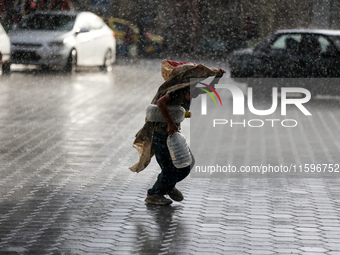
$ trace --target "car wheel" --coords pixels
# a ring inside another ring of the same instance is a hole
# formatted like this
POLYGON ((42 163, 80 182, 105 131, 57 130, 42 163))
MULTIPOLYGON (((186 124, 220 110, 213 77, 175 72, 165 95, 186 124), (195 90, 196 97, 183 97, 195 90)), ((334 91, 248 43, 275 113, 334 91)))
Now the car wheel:
POLYGON ((42 65, 41 68, 43 71, 49 71, 53 68, 50 66, 46 65, 42 65))
POLYGON ((2 73, 5 74, 10 74, 11 72, 11 64, 7 63, 6 63, 2 65, 2 73))
POLYGON ((8 63, 3 63, 2 61, 2 57, 0 53, 0 75, 2 75, 10 73, 10 67, 8 63))
POLYGON ((69 73, 74 73, 77 65, 77 53, 75 49, 72 49, 68 58, 67 63, 65 67, 65 71, 69 73))
POLYGON ((104 62, 103 64, 100 68, 102 71, 106 72, 110 72, 112 70, 113 58, 112 52, 109 48, 106 53, 104 58, 104 62))
POLYGON ((1 69, 1 71, 3 75, 7 75, 10 74, 10 64, 8 63, 2 63, 2 61, 0 61, 1 69))

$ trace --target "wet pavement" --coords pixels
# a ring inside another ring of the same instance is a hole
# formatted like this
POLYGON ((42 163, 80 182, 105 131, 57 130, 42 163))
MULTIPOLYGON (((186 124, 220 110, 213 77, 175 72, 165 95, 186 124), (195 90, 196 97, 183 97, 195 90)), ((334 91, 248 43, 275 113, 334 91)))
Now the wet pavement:
MULTIPOLYGON (((185 201, 167 206, 151 206, 144 203, 146 190, 151 187, 159 172, 158 164, 153 160, 147 169, 140 173, 133 173, 127 168, 137 162, 138 154, 132 147, 133 136, 144 123, 145 110, 162 80, 158 61, 146 60, 134 65, 122 64, 115 65, 112 72, 107 74, 94 70, 78 72, 72 76, 57 72, 45 72, 17 69, 9 76, 0 76, 0 254, 230 254, 340 254, 340 182, 336 175, 331 178, 286 178, 253 178, 246 176, 230 178, 188 178, 176 186, 184 193, 185 201)), ((327 151, 328 143, 322 143, 322 135, 317 137, 320 144, 311 142, 316 130, 324 129, 327 134, 335 135, 338 129, 327 129, 321 125, 304 130, 305 141, 311 141, 306 148, 309 152, 321 144, 321 149, 327 151)), ((334 114, 332 121, 338 123, 339 107, 330 107, 327 113, 320 114, 319 118, 328 118, 326 114, 334 114)), ((340 151, 338 138, 334 136, 331 157, 336 158, 340 151)), ((278 134, 274 133, 267 138, 267 143, 277 145, 278 134)), ((187 135, 189 124, 186 120, 182 131, 187 135)), ((234 154, 228 158, 235 163, 240 155, 234 154)), ((332 105, 337 105, 337 98, 331 98, 332 105)))

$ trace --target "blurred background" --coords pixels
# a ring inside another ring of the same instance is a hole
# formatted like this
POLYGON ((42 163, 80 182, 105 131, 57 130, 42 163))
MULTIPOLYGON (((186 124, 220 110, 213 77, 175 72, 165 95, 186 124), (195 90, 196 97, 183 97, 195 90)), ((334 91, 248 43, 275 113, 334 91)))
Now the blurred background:
POLYGON ((91 11, 102 17, 108 24, 111 18, 116 18, 116 32, 118 44, 117 53, 134 56, 137 49, 133 47, 126 53, 126 45, 134 43, 138 50, 138 55, 145 55, 151 57, 160 55, 171 56, 182 54, 216 56, 226 56, 235 49, 254 46, 272 33, 278 29, 301 28, 317 28, 340 29, 340 1, 332 0, 249 0, 245 1, 229 0, 172 0, 166 1, 152 0, 10 0, 0 0, 0 21, 8 32, 22 19, 22 17, 38 10, 91 11))

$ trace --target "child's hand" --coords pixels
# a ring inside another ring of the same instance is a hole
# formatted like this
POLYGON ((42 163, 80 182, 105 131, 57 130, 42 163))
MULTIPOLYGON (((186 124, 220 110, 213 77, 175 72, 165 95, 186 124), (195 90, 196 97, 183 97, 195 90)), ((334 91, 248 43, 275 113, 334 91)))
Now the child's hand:
POLYGON ((226 74, 226 71, 224 69, 220 68, 217 72, 216 76, 217 78, 221 78, 222 77, 225 72, 226 74))
POLYGON ((178 131, 178 127, 175 125, 177 124, 171 123, 168 124, 167 133, 168 133, 170 137, 176 132, 178 131))

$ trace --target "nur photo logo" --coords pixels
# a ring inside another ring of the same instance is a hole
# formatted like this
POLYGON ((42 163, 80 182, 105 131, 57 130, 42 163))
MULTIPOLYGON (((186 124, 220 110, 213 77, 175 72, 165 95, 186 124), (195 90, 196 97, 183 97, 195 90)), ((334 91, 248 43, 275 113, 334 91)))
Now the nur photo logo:
POLYGON ((198 84, 205 86, 203 87, 197 87, 206 93, 200 95, 201 105, 201 116, 204 116, 208 114, 214 116, 212 125, 215 127, 219 125, 224 125, 228 124, 232 127, 237 125, 245 127, 261 127, 268 123, 273 127, 280 121, 282 127, 296 127, 298 123, 296 119, 279 119, 278 116, 288 116, 287 111, 296 111, 297 110, 305 116, 310 116, 312 115, 305 105, 311 98, 311 92, 305 87, 290 86, 292 81, 287 80, 283 87, 282 85, 271 80, 266 80, 256 83, 265 86, 270 86, 270 93, 265 103, 258 106, 259 101, 254 94, 253 87, 249 86, 243 90, 238 86, 232 83, 230 78, 229 80, 221 79, 219 83, 212 86, 207 84, 208 82, 199 82, 198 84), (225 118, 226 114, 230 114, 225 111, 232 109, 232 116, 245 116, 250 114, 263 117, 258 119, 244 119, 236 122, 235 120, 225 118), (208 110, 207 95, 209 95, 217 107, 217 101, 215 97, 217 97, 221 106, 223 106, 223 109, 212 108, 208 110), (216 90, 218 89, 221 94, 223 97, 222 99, 220 95, 216 90), (275 118, 270 118, 269 115, 275 115, 275 118), (222 104, 222 101, 227 104, 222 104))
MULTIPOLYGON (((199 84, 201 84, 205 86, 210 89, 214 94, 215 92, 215 94, 219 100, 221 106, 222 106, 222 102, 220 97, 216 90, 211 86, 205 83, 199 82, 199 84)), ((208 94, 213 100, 215 104, 216 105, 217 105, 216 101, 214 97, 211 92, 204 88, 200 87, 199 89, 200 89, 208 94)))

